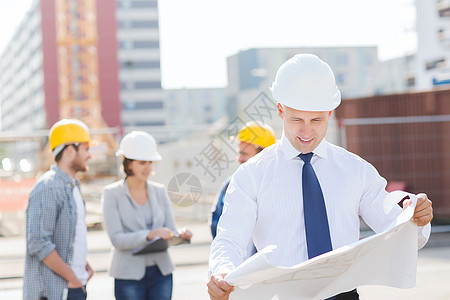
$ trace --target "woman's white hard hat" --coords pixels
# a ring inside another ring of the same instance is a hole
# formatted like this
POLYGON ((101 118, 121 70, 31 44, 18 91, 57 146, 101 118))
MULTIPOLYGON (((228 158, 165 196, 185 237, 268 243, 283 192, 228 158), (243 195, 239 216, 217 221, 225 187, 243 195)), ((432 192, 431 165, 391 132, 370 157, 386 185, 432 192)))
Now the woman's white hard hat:
POLYGON ((155 139, 151 135, 146 132, 142 131, 132 131, 123 137, 120 143, 118 151, 116 153, 117 156, 123 155, 125 158, 134 160, 149 161, 158 161, 163 160, 161 156, 157 151, 157 145, 155 139))
POLYGON ((335 109, 341 102, 341 94, 336 84, 334 75, 329 65, 313 54, 297 54, 282 65, 279 69, 271 88, 272 94, 275 100, 282 104, 297 110, 308 111, 330 111, 335 109))

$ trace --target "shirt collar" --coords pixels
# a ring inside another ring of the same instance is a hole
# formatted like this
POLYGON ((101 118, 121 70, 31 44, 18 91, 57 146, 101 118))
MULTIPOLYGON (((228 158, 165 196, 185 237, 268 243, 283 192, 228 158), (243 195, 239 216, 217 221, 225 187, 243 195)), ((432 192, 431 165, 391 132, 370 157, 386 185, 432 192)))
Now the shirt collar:
POLYGON ((59 177, 64 183, 73 187, 78 186, 80 185, 78 180, 74 178, 73 178, 61 169, 56 165, 52 165, 51 168, 55 173, 57 177, 59 177))
MULTIPOLYGON (((283 132, 281 140, 281 148, 284 155, 287 160, 289 160, 297 157, 297 156, 302 153, 295 148, 294 148, 288 139, 283 132)), ((318 156, 323 158, 327 158, 327 143, 324 138, 319 145, 313 150, 313 153, 318 156)))
MULTIPOLYGON (((132 199, 130 191, 127 180, 126 181, 126 177, 124 177, 120 180, 122 180, 122 184, 125 191, 125 194, 131 198, 132 199)), ((146 188, 149 193, 149 185, 147 181, 146 182, 146 188)))

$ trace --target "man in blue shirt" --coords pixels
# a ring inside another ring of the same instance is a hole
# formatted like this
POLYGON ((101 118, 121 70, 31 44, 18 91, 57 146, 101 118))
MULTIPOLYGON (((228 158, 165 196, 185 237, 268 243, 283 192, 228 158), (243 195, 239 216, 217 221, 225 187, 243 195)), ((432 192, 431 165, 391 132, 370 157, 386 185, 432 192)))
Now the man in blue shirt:
POLYGON ((30 194, 26 215, 26 253, 23 294, 24 300, 49 299, 86 299, 86 283, 93 276, 93 271, 86 259, 87 252, 85 214, 84 202, 81 195, 79 182, 76 178, 76 173, 87 171, 87 162, 90 157, 89 148, 90 136, 88 128, 82 121, 65 119, 54 124, 50 131, 49 141, 56 164, 40 178, 30 194))
MULTIPOLYGON (((239 155, 238 160, 241 165, 260 152, 265 148, 275 143, 275 134, 273 130, 269 125, 260 123, 255 121, 252 121, 245 124, 241 129, 238 135, 239 143, 239 155)), ((223 185, 217 199, 211 219, 211 225, 210 225, 212 237, 215 238, 217 230, 217 225, 223 209, 224 201, 223 202, 231 177, 229 177, 223 185)))

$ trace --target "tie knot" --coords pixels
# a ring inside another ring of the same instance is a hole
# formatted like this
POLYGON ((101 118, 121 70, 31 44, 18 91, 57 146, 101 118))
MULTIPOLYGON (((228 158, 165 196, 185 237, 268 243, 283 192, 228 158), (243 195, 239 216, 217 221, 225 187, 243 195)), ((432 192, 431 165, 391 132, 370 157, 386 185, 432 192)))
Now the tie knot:
POLYGON ((311 151, 310 153, 300 154, 299 155, 300 158, 306 163, 310 162, 313 155, 313 154, 311 151))

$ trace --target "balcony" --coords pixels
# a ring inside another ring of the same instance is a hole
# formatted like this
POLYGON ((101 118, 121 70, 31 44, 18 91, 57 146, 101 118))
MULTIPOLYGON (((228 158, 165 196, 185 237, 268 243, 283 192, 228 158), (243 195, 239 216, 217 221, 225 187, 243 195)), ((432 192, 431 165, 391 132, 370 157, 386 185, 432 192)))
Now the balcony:
POLYGON ((440 17, 447 18, 449 18, 450 16, 450 0, 437 0, 436 3, 436 8, 438 12, 440 17))
POLYGON ((438 34, 438 41, 440 45, 446 47, 450 47, 450 29, 439 29, 438 34))
POLYGON ((450 69, 445 69, 447 70, 443 70, 434 76, 432 80, 434 86, 441 85, 445 85, 450 84, 450 69))

